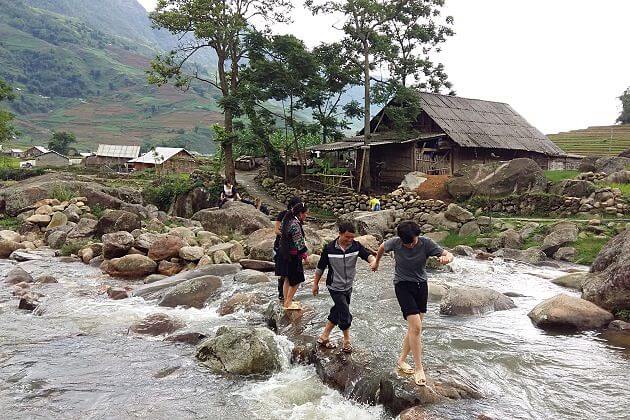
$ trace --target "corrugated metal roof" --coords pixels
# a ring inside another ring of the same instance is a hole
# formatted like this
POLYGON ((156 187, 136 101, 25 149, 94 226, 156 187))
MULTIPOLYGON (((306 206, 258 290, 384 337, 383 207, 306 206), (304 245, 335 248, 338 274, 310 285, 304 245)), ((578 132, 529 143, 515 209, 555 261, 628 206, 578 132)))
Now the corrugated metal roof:
POLYGON ((156 164, 157 160, 160 164, 165 162, 170 159, 177 154, 183 151, 190 155, 185 149, 181 148, 156 147, 152 150, 137 158, 129 161, 131 163, 135 163, 156 164))
POLYGON ((508 104, 502 103, 435 94, 431 93, 419 92, 422 108, 451 139, 462 147, 483 148, 492 148, 524 150, 555 156, 565 155, 562 150, 537 129, 530 124, 508 104))
POLYGON ((130 145, 115 145, 99 144, 97 149, 96 156, 103 157, 110 157, 119 158, 134 159, 140 156, 140 146, 130 145))

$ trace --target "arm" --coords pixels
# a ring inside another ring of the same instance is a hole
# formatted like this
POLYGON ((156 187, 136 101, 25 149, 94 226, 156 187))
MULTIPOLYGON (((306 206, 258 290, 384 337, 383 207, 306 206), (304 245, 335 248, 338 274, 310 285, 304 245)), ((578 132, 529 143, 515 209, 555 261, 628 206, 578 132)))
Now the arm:
POLYGON ((439 262, 443 265, 449 264, 450 263, 454 260, 454 256, 449 251, 445 250, 443 250, 439 257, 439 262))
POLYGON ((276 219, 274 227, 274 231, 276 235, 277 236, 281 235, 281 228, 282 222, 277 220, 276 219))
POLYGON ((373 271, 377 271, 380 263, 380 261, 385 252, 385 249, 384 244, 381 244, 378 250, 375 258, 370 265, 373 271))
POLYGON ((376 259, 373 254, 366 249, 363 245, 359 243, 359 257, 364 260, 368 262, 371 265, 375 260, 376 259))
POLYGON ((298 251, 298 255, 302 255, 306 254, 308 250, 306 246, 305 239, 302 233, 300 226, 295 223, 293 223, 290 229, 290 233, 292 241, 298 251))
POLYGON ((325 271, 328 266, 329 262, 328 252, 326 247, 324 247, 319 261, 317 267, 315 274, 313 287, 312 290, 313 296, 317 295, 319 291, 319 283, 325 271))

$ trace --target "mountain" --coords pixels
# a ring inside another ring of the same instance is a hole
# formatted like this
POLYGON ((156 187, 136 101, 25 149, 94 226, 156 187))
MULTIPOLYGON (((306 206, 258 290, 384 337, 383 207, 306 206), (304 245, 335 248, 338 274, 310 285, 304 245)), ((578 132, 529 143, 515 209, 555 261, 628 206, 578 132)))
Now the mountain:
MULTIPOLYGON (((17 142, 25 145, 46 143, 52 130, 67 130, 77 134, 80 150, 94 150, 97 143, 157 145, 178 145, 205 153, 214 152, 210 125, 221 120, 216 92, 204 86, 194 86, 189 92, 183 93, 171 87, 158 88, 148 85, 145 72, 156 53, 170 48, 177 41, 170 34, 151 28, 146 12, 136 0, 0 0, 0 76, 16 88, 18 97, 11 105, 17 116, 17 125, 23 134, 17 142)), ((195 59, 211 73, 215 65, 210 53, 195 59)))
POLYGON ((623 151, 630 149, 630 123, 623 125, 599 126, 548 135, 549 138, 563 150, 568 153, 584 155, 616 156, 623 151))

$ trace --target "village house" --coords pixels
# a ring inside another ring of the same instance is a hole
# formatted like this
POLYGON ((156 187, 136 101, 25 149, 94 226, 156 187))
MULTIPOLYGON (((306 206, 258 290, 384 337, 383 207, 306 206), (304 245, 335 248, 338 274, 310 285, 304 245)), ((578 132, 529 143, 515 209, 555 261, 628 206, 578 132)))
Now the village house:
POLYGON ((195 157, 189 152, 182 148, 157 147, 137 158, 129 161, 135 170, 141 170, 158 167, 160 171, 171 173, 189 173, 196 169, 199 165, 195 157))
POLYGON ((109 167, 110 169, 119 168, 127 168, 129 160, 135 159, 140 156, 140 146, 134 145, 117 145, 99 144, 96 152, 93 156, 89 156, 84 159, 84 164, 87 166, 109 167))
POLYGON ((16 158, 20 158, 24 157, 24 150, 15 148, 11 149, 3 150, 3 155, 4 153, 7 157, 8 156, 16 158))
POLYGON ((63 167, 70 166, 70 159, 67 157, 62 155, 57 152, 51 150, 45 153, 39 155, 35 157, 35 167, 63 167))
MULTIPOLYGON (((366 146, 370 150, 370 172, 374 183, 398 184, 408 172, 418 171, 431 175, 451 175, 465 165, 495 161, 504 161, 524 157, 533 159, 544 169, 564 169, 575 165, 582 157, 567 155, 541 132, 530 124, 508 104, 502 103, 422 92, 418 92, 421 111, 415 121, 403 131, 394 129, 394 123, 382 109, 371 121, 372 136, 367 146, 363 144, 363 130, 354 137, 338 142, 313 146, 307 149, 331 160, 334 165, 353 167, 355 174, 360 172, 363 151, 366 146)), ((385 109, 395 109, 394 103, 390 102, 385 109)))
POLYGON ((49 152, 49 151, 50 150, 45 147, 41 146, 32 146, 24 152, 24 158, 30 158, 28 159, 36 158, 36 157, 49 152))

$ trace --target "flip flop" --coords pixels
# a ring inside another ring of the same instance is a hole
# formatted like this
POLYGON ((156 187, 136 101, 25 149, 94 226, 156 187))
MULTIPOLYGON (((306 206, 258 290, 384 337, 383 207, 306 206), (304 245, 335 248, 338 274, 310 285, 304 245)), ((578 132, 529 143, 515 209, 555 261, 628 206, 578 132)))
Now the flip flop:
POLYGON ((423 370, 415 372, 414 373, 414 380, 416 385, 419 386, 426 386, 426 378, 425 374, 423 370))
POLYGON ((404 362, 402 363, 398 363, 397 366, 398 371, 404 374, 405 374, 409 375, 414 374, 415 371, 414 370, 408 363, 404 362))
POLYGON ((347 354, 351 354, 353 350, 353 348, 351 344, 349 343, 342 345, 342 352, 347 354))
POLYGON ((337 347, 337 345, 331 342, 330 339, 322 340, 321 338, 317 340, 318 345, 319 345, 327 349, 333 349, 337 347))
POLYGON ((294 302, 288 307, 284 307, 284 310, 287 311, 289 310, 294 311, 300 310, 302 309, 300 305, 294 302))

